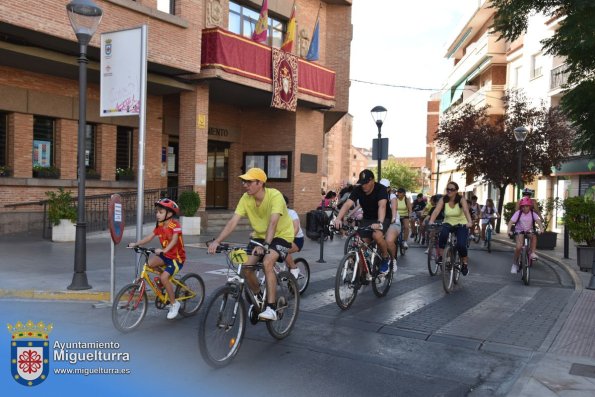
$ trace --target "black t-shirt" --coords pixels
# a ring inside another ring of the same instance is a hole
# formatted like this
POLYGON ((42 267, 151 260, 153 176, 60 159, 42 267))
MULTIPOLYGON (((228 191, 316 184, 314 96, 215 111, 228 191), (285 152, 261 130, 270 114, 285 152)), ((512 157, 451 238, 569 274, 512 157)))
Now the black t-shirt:
POLYGON ((426 206, 426 202, 422 200, 417 200, 417 199, 413 202, 412 211, 415 212, 423 211, 426 206))
POLYGON ((391 212, 388 194, 386 188, 382 185, 375 183, 374 188, 370 194, 366 195, 361 187, 362 186, 356 186, 353 190, 349 198, 351 200, 355 203, 359 202, 363 212, 363 219, 374 220, 378 220, 378 202, 383 199, 387 201, 386 206, 386 219, 391 220, 392 218, 392 212, 391 212))

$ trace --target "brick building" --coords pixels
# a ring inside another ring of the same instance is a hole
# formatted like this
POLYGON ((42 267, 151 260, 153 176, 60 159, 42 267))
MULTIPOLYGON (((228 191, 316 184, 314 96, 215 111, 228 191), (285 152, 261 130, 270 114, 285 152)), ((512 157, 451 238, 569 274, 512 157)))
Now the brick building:
MULTIPOLYGON (((340 122, 348 110, 349 66, 351 34, 351 0, 296 0, 297 29, 292 53, 298 57, 297 111, 271 108, 272 78, 270 63, 272 49, 280 47, 291 13, 293 0, 269 0, 269 42, 260 44, 249 39, 262 2, 246 0, 94 0, 103 11, 103 18, 89 45, 86 146, 87 196, 136 189, 134 181, 125 180, 127 171, 137 172, 138 117, 99 117, 99 60, 100 34, 143 25, 148 25, 148 88, 145 154, 145 189, 190 186, 202 197, 201 210, 234 208, 243 190, 237 177, 247 166, 262 165, 271 177, 269 186, 280 189, 292 199, 299 191, 300 199, 294 206, 301 213, 310 207, 300 202, 318 201, 323 167, 325 134, 340 122), (318 14, 320 23, 319 60, 311 62, 304 60, 318 14), (126 170, 117 176, 116 169, 126 170)), ((78 77, 78 45, 67 16, 64 2, 41 2, 30 0, 5 0, 0 3, 0 166, 8 176, 0 176, 0 226, 0 234, 23 229, 39 220, 39 207, 6 208, 6 204, 43 200, 47 191, 65 187, 76 195, 77 179, 78 77)))

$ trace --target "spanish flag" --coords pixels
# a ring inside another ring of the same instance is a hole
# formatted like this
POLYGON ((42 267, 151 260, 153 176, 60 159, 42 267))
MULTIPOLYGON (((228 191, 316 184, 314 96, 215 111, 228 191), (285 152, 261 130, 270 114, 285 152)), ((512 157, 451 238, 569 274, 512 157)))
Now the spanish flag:
POLYGON ((289 22, 287 26, 287 31, 285 39, 281 47, 281 50, 291 53, 293 45, 295 38, 296 23, 295 16, 296 7, 294 5, 292 12, 289 22))
POLYGON ((263 0, 263 2, 259 18, 256 24, 255 29, 252 35, 252 40, 259 42, 267 42, 268 24, 268 0, 263 0))

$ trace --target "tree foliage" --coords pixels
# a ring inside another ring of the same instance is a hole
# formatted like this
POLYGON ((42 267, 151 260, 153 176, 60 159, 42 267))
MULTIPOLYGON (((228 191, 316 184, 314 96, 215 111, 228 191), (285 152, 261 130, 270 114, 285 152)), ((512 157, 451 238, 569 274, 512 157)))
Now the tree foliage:
POLYGON ((542 41, 544 50, 549 54, 566 58, 566 70, 569 74, 568 86, 566 93, 561 102, 561 108, 577 129, 575 148, 586 153, 595 153, 595 19, 595 2, 591 0, 492 0, 491 6, 497 10, 492 28, 502 37, 512 41, 521 36, 527 29, 529 16, 536 12, 553 17, 566 15, 561 21, 558 28, 552 36, 542 41))
POLYGON ((543 105, 532 108, 522 92, 507 92, 503 99, 505 114, 500 116, 488 115, 488 107, 477 108, 467 104, 447 112, 441 121, 436 136, 437 143, 443 148, 444 152, 455 159, 458 166, 466 172, 490 182, 500 189, 500 199, 497 212, 501 213, 505 187, 517 181, 519 150, 522 150, 522 161, 521 176, 523 182, 531 182, 538 174, 549 175, 552 167, 559 166, 571 152, 571 144, 574 131, 558 108, 549 108, 543 105), (515 140, 514 129, 520 126, 530 126, 531 130, 522 146, 515 140))
MULTIPOLYGON (((398 188, 402 187, 408 191, 416 192, 420 189, 418 173, 407 164, 400 163, 394 159, 389 159, 383 162, 382 171, 382 178, 387 178, 390 182, 392 187, 398 188)), ((377 169, 375 169, 375 175, 377 175, 377 169)))

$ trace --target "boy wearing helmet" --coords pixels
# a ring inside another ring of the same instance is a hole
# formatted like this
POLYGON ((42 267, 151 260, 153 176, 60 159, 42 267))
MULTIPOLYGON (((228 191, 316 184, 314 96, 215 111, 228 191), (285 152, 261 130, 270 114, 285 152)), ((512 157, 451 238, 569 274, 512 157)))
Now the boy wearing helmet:
MULTIPOLYGON (((512 225, 515 225, 514 232, 525 232, 534 230, 536 222, 538 224, 541 230, 543 230, 543 224, 537 213, 533 209, 533 201, 528 197, 523 197, 519 203, 521 209, 513 214, 508 225, 509 235, 512 235, 512 225)), ((511 273, 518 273, 519 267, 517 263, 523 242, 523 237, 521 234, 517 234, 516 239, 516 245, 513 264, 511 268, 511 273)), ((538 259, 536 252, 536 247, 537 239, 535 233, 531 237, 531 257, 533 260, 538 259)))
POLYGON ((154 250, 156 255, 149 257, 148 266, 152 268, 164 268, 160 275, 160 279, 167 292, 170 302, 174 302, 169 307, 167 319, 174 319, 177 315, 181 304, 175 298, 174 289, 169 279, 178 272, 182 268, 186 258, 182 235, 182 229, 180 223, 172 217, 179 214, 179 206, 172 200, 165 198, 155 201, 156 221, 156 225, 152 233, 137 242, 127 244, 131 247, 148 244, 156 235, 158 237, 162 248, 154 250))

